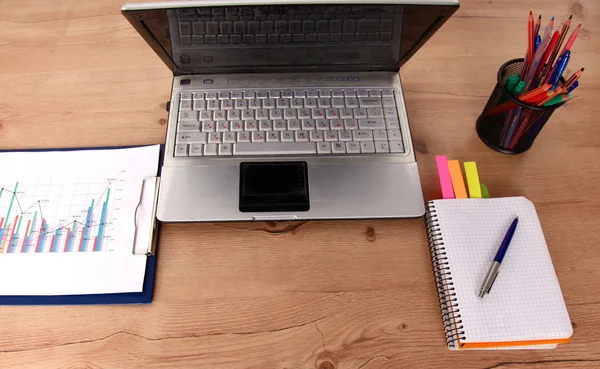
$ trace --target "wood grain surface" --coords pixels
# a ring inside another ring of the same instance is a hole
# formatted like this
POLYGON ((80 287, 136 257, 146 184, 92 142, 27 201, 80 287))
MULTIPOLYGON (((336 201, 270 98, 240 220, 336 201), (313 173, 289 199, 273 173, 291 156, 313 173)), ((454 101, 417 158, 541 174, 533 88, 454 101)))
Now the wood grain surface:
MULTIPOLYGON (((162 225, 154 302, 144 306, 0 306, 0 368, 363 368, 600 368, 600 205, 598 197, 600 143, 600 3, 595 0, 463 0, 456 15, 404 66, 401 72, 426 200, 440 197, 433 155, 444 154, 457 160, 477 160, 481 178, 493 197, 524 195, 536 205, 574 328, 573 342, 550 351, 509 351, 451 352, 446 348, 422 219, 404 220, 162 225), (566 73, 587 67, 575 99, 556 112, 529 152, 516 157, 493 152, 478 140, 474 125, 494 85, 497 69, 504 61, 524 55, 528 10, 562 20, 573 14, 575 23, 584 23, 566 73)), ((120 14, 121 0, 0 0, 0 149, 149 144, 164 142, 171 73, 120 14)))

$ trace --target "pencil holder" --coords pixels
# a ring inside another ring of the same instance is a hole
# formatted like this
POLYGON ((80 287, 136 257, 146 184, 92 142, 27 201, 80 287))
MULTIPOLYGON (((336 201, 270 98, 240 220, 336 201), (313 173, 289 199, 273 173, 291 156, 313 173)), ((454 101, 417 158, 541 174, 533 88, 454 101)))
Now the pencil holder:
POLYGON ((519 154, 528 150, 556 108, 563 106, 563 102, 548 106, 540 106, 530 105, 519 100, 506 87, 507 80, 512 76, 520 76, 524 60, 521 58, 508 61, 500 67, 497 76, 497 82, 486 105, 476 123, 476 129, 479 137, 486 145, 496 151, 507 154, 519 154))

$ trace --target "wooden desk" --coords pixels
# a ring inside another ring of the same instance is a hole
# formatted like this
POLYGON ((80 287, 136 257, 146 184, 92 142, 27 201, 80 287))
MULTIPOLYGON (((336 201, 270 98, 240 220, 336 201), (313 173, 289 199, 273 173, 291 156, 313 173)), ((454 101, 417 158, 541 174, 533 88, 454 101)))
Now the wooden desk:
MULTIPOLYGON (((600 251, 600 205, 597 194, 600 171, 596 161, 600 154, 600 64, 600 4, 593 0, 497 1, 463 0, 461 9, 401 71, 426 200, 440 197, 433 156, 440 153, 459 160, 477 160, 481 177, 493 196, 525 195, 536 204, 575 330, 572 343, 549 351, 496 351, 455 353, 446 348, 422 220, 340 221, 293 223, 255 223, 164 225, 162 229, 154 302, 145 306, 0 306, 0 368, 86 367, 91 368, 379 368, 445 367, 460 368, 591 368, 600 367, 600 251), (473 126, 493 87, 497 68, 506 60, 524 55, 527 13, 529 9, 544 13, 544 25, 552 14, 561 20, 574 13, 574 24, 585 23, 575 47, 568 73, 583 65, 587 69, 575 99, 556 112, 530 151, 520 156, 505 156, 492 151, 479 142, 473 126)), ((23 148, 150 144, 165 141, 166 105, 171 81, 169 72, 120 14, 120 0, 90 1, 49 0, 44 2, 2 0, 0 6, 0 148, 23 148)))

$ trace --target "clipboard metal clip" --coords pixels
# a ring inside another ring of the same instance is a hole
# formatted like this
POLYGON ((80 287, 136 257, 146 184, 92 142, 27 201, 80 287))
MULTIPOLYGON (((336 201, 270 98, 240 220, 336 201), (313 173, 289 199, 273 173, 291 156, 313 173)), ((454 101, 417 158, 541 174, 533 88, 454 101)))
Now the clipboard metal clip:
POLYGON ((157 224, 156 213, 160 183, 160 177, 156 176, 150 176, 143 179, 138 202, 136 206, 133 219, 134 225, 134 234, 132 250, 132 255, 142 255, 147 256, 154 255, 155 251, 157 224), (154 185, 155 185, 153 197, 151 215, 151 223, 150 227, 151 233, 145 253, 136 253, 136 249, 138 226, 137 222, 138 212, 143 200, 144 190, 147 182, 154 181, 154 185))

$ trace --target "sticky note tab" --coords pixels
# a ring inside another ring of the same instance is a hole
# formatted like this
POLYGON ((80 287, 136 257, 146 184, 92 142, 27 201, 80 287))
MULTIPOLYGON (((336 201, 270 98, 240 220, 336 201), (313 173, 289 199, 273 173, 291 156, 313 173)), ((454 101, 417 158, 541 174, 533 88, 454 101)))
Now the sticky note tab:
POLYGON ((468 185, 469 193, 470 198, 482 198, 481 190, 476 163, 474 162, 464 162, 464 167, 468 185))
POLYGON ((442 194, 444 199, 454 199, 454 194, 447 158, 446 156, 436 156, 436 160, 442 192, 442 194))
POLYGON ((461 168, 458 160, 449 160, 448 165, 450 172, 454 193, 456 198, 468 198, 461 168))
POLYGON ((485 186, 482 182, 480 186, 481 188, 482 198, 490 198, 489 192, 486 186, 485 186))

